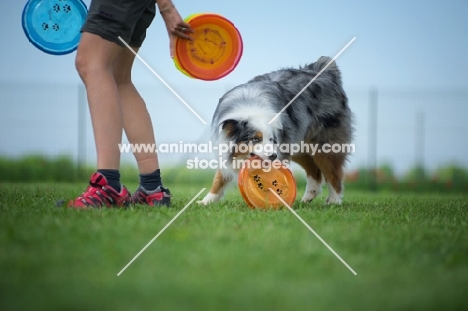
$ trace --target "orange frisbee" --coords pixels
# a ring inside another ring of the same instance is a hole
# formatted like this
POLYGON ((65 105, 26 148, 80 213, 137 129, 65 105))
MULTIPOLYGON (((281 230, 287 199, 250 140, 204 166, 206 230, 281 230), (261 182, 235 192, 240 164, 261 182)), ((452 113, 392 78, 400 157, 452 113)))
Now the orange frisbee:
MULTIPOLYGON (((173 59, 174 61, 174 63, 177 69, 183 73, 185 75, 191 78, 195 78, 194 77, 190 75, 187 71, 184 70, 180 64, 179 60, 178 59, 177 55, 174 55, 173 59)), ((190 15, 183 20, 187 23, 189 23, 192 18, 201 14, 192 14, 190 15)))
POLYGON ((290 170, 283 166, 276 168, 270 167, 266 168, 261 164, 263 160, 258 157, 252 157, 244 163, 243 167, 240 171, 238 178, 238 184, 240 192, 247 204, 252 208, 268 209, 269 208, 277 209, 285 205, 277 196, 271 192, 270 188, 274 191, 291 207, 296 197, 296 182, 290 170))
POLYGON ((176 39, 176 64, 182 72, 186 72, 191 77, 207 81, 220 79, 233 71, 239 62, 243 52, 243 44, 241 36, 236 27, 227 19, 217 14, 208 13, 206 14, 193 14, 185 19, 194 31, 191 35, 194 40, 190 41, 181 39, 176 39))
POLYGON ((177 57, 175 57, 173 58, 176 68, 180 71, 185 75, 191 78, 195 78, 193 77, 186 71, 182 68, 177 57))

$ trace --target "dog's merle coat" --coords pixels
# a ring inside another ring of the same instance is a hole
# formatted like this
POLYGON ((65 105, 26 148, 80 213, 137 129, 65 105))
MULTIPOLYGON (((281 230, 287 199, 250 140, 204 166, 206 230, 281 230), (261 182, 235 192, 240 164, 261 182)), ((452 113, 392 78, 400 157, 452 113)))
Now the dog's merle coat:
MULTIPOLYGON (((302 142, 322 145, 326 143, 333 144, 345 144, 351 142, 353 133, 352 113, 348 105, 348 100, 342 85, 341 73, 333 60, 328 57, 320 57, 316 62, 296 69, 292 68, 279 70, 256 77, 244 84, 238 86, 229 91, 221 98, 213 116, 212 125, 212 137, 215 142, 222 143, 232 142, 237 143, 248 141, 258 132, 262 133, 265 139, 278 144, 294 144, 302 142), (285 110, 273 123, 269 124, 270 120, 279 112, 315 77, 316 78, 285 110), (317 76, 329 63, 331 64, 318 76, 317 76)), ((342 189, 341 184, 343 166, 348 154, 341 154, 337 156, 331 155, 327 158, 323 156, 317 156, 309 163, 296 157, 305 169, 308 175, 308 185, 306 191, 319 187, 313 183, 321 184, 321 172, 325 177, 328 183, 332 183, 337 193, 337 199, 329 199, 333 201, 340 201, 342 189), (335 165, 336 172, 332 172, 335 165), (316 171, 320 173, 310 173, 316 171)), ((202 202, 206 204, 219 199, 224 189, 224 184, 218 180, 223 186, 216 190, 215 186, 216 178, 222 178, 226 184, 232 179, 232 171, 220 170, 217 174, 211 192, 202 202)), ((286 153, 278 153, 278 159, 295 159, 293 155, 286 153)), ((224 156, 229 162, 233 156, 231 152, 224 156)), ((321 190, 314 189, 316 194, 321 190)))

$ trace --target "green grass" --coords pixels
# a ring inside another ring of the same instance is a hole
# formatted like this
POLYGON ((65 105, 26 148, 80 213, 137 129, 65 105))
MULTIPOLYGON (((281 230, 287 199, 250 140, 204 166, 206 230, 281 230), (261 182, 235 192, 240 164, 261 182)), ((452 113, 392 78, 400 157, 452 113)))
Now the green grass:
POLYGON ((298 214, 358 273, 355 277, 289 210, 271 211, 249 210, 233 188, 224 202, 207 207, 191 206, 118 278, 117 273, 165 226, 204 185, 169 184, 175 194, 173 208, 154 209, 140 206, 127 210, 110 209, 78 211, 54 206, 56 200, 62 198, 70 199, 82 190, 83 185, 33 184, 0 184, 0 310, 417 310, 468 310, 468 201, 466 195, 432 194, 423 195, 375 194, 348 191, 343 205, 331 207, 324 206, 325 193, 311 204, 301 205, 297 200, 294 206, 298 214))

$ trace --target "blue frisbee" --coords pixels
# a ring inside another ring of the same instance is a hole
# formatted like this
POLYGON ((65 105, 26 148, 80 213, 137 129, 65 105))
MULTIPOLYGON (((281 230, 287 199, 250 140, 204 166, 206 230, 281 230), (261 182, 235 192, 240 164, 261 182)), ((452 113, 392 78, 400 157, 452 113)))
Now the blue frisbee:
POLYGON ((29 0, 24 8, 22 16, 22 26, 25 33, 30 42, 36 47, 46 53, 56 55, 62 55, 71 53, 77 49, 80 40, 81 34, 80 30, 86 19, 88 11, 85 3, 81 0, 29 0))

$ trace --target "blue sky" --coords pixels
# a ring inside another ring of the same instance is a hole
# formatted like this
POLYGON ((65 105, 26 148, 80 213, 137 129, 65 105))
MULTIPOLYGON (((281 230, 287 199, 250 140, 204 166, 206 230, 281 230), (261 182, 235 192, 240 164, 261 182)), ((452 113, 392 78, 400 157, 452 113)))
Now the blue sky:
MULTIPOLYGON (((174 1, 182 16, 203 12, 215 12, 223 15, 232 21, 240 31, 244 42, 244 54, 236 70, 221 80, 209 82, 191 79, 176 70, 169 56, 168 39, 162 19, 158 16, 149 30, 140 54, 206 121, 210 121, 219 97, 230 88, 260 74, 281 68, 313 62, 321 55, 333 56, 355 36, 357 40, 336 60, 342 72, 345 88, 349 93, 350 105, 356 116, 356 153, 349 164, 351 168, 367 164, 368 150, 368 90, 373 87, 379 89, 379 104, 378 155, 379 162, 391 162, 401 171, 415 163, 415 115, 425 113, 426 127, 425 161, 431 168, 452 160, 468 165, 468 126, 465 121, 468 111, 468 40, 466 33, 468 26, 468 1, 461 0, 435 1, 412 0, 380 1, 267 1, 263 0, 237 1, 204 0, 200 1, 174 1)), ((0 61, 0 89, 1 93, 0 116, 0 154, 14 156, 35 152, 51 155, 68 154, 77 157, 77 91, 80 81, 74 67, 75 53, 64 56, 52 56, 38 50, 28 42, 21 28, 21 12, 26 1, 3 0, 0 5, 2 46, 0 61)), ((196 141, 206 134, 207 128, 178 101, 144 65, 136 61, 133 79, 142 92, 154 121, 157 140, 161 142, 196 141)), ((92 132, 88 116, 87 120, 86 159, 92 164, 95 158, 92 132)), ((169 163, 174 157, 161 154, 161 161, 169 163)), ((124 156, 124 161, 131 161, 132 157, 124 156)))

